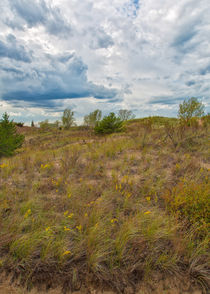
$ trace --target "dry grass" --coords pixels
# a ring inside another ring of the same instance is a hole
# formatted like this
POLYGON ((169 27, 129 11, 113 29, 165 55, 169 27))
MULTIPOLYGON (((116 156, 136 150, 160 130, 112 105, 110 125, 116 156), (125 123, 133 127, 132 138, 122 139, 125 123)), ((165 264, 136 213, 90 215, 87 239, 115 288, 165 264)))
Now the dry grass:
MULTIPOLYGON (((168 279, 175 274, 178 280, 187 280, 192 291, 199 284, 204 294, 208 286, 208 261, 209 189, 209 172, 207 159, 209 154, 207 131, 201 125, 194 133, 189 129, 182 140, 175 146, 167 135, 163 126, 157 123, 136 121, 130 123, 125 133, 111 135, 106 137, 96 137, 87 130, 60 131, 43 133, 36 132, 32 133, 27 132, 25 145, 19 154, 1 162, 0 177, 0 271, 14 274, 14 279, 19 277, 21 285, 26 285, 29 289, 35 286, 55 287, 59 285, 66 291, 78 290, 83 286, 106 287, 120 293, 127 292, 132 293, 144 288, 145 283, 151 286, 154 282, 151 277, 162 276, 157 281, 168 279)), ((147 293, 153 293, 148 285, 147 293)))

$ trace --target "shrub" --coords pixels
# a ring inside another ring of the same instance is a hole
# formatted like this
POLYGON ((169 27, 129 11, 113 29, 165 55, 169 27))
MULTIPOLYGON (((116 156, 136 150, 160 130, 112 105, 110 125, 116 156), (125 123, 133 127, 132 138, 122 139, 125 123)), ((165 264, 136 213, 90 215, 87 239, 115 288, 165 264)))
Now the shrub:
POLYGON ((71 129, 69 128, 73 126, 74 124, 75 126, 75 123, 74 112, 70 109, 65 109, 63 113, 62 120, 63 127, 66 129, 71 129))
POLYGON ((206 232, 209 224, 209 212, 210 208, 209 195, 210 183, 205 180, 201 183, 196 183, 192 181, 182 181, 164 196, 167 206, 170 212, 176 215, 180 218, 186 218, 192 226, 193 225, 197 224, 199 231, 206 232))
POLYGON ((121 132, 123 129, 123 122, 120 118, 116 117, 116 116, 112 111, 109 115, 104 117, 101 121, 97 123, 94 129, 96 134, 110 134, 116 132, 121 132))
POLYGON ((123 109, 121 109, 120 111, 119 109, 118 116, 122 121, 125 121, 130 120, 135 118, 135 116, 132 112, 131 110, 123 109))
POLYGON ((22 122, 15 122, 15 125, 19 127, 23 127, 24 125, 24 123, 22 122))
POLYGON ((17 131, 14 123, 12 122, 14 121, 9 121, 9 117, 7 113, 4 113, 2 118, 0 121, 0 157, 4 156, 8 156, 13 155, 16 149, 21 147, 24 140, 24 136, 17 133, 17 131))
POLYGON ((97 109, 96 110, 92 112, 88 115, 87 114, 84 118, 84 125, 90 127, 95 127, 97 123, 101 120, 102 113, 101 110, 97 109))
POLYGON ((182 120, 188 124, 192 117, 202 117, 204 114, 204 105, 195 98, 193 97, 188 100, 184 100, 184 102, 183 103, 179 105, 178 117, 182 120))

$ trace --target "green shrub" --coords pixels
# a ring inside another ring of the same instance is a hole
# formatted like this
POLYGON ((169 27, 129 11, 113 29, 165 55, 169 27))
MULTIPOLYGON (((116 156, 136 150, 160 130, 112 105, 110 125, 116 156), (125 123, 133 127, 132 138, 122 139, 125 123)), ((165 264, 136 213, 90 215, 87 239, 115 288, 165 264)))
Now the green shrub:
POLYGON ((6 114, 8 113, 4 113, 2 118, 0 121, 0 157, 5 156, 9 156, 13 155, 16 149, 21 147, 24 140, 24 136, 17 133, 15 125, 13 122, 14 121, 9 121, 9 116, 6 114))
POLYGON ((97 124, 94 129, 96 134, 110 134, 116 132, 121 132, 123 129, 123 121, 112 112, 107 116, 106 116, 99 122, 97 124))
POLYGON ((186 123, 188 123, 191 118, 194 117, 202 117, 204 114, 204 105, 200 102, 199 102, 197 98, 196 98, 193 97, 188 100, 184 100, 184 102, 183 103, 179 105, 178 117, 186 123))

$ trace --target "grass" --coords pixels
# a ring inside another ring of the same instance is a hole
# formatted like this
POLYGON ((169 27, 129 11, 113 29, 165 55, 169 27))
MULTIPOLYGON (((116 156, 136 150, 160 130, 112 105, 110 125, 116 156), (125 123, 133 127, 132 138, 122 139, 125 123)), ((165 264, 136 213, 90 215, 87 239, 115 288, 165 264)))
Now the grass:
POLYGON ((162 273, 162 279, 175 274, 194 280, 206 293, 208 285, 209 203, 209 164, 207 160, 209 156, 208 126, 200 126, 194 131, 190 127, 180 136, 177 122, 174 118, 171 122, 174 128, 171 141, 163 124, 171 119, 158 117, 141 120, 134 120, 128 123, 125 132, 98 138, 88 130, 76 128, 70 131, 49 131, 45 133, 27 131, 25 144, 18 154, 11 158, 3 159, 0 166, 0 271, 13 273, 21 278, 21 282, 29 288, 42 284, 52 287, 60 284, 65 291, 77 290, 83 285, 93 284, 96 288, 105 285, 120 294, 130 287, 135 293, 141 283, 152 283, 151 278, 156 274, 162 273))

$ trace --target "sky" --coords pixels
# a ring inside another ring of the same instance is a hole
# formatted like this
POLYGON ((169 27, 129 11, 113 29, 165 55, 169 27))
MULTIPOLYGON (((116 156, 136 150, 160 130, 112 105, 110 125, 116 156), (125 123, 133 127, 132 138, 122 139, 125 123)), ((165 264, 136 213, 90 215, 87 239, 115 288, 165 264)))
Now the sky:
POLYGON ((12 119, 29 124, 32 120, 36 123, 48 119, 52 121, 60 119, 65 108, 71 108, 74 112, 78 123, 82 123, 83 116, 96 109, 101 109, 104 115, 123 109, 132 110, 136 117, 143 117, 151 115, 177 116, 179 104, 191 97, 195 97, 204 103, 206 112, 210 112, 210 0, 204 0, 96 0, 0 0, 0 116, 6 111, 12 119))

